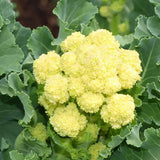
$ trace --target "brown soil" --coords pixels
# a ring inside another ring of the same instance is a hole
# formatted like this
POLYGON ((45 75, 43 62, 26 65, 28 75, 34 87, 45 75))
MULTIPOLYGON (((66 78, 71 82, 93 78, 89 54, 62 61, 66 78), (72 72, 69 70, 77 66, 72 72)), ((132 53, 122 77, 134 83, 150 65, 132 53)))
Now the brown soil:
POLYGON ((57 0, 12 0, 16 5, 16 9, 19 13, 19 16, 17 17, 17 21, 19 21, 22 25, 26 27, 30 27, 31 29, 35 28, 39 26, 44 26, 42 25, 48 26, 52 33, 53 33, 54 37, 57 37, 59 28, 58 27, 57 22, 57 18, 52 12, 54 7, 56 6, 57 0))

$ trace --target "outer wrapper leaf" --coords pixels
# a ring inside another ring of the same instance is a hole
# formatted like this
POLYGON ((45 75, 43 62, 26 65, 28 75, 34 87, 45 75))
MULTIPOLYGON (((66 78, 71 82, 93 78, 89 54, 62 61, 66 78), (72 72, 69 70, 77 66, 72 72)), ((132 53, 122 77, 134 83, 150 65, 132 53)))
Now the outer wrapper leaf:
POLYGON ((55 9, 54 9, 53 13, 57 15, 59 19, 60 20, 64 23, 65 23, 67 28, 73 29, 77 29, 81 23, 88 24, 89 22, 94 16, 98 11, 97 7, 93 6, 92 3, 90 3, 84 0, 77 1, 73 0, 62 0, 60 1, 59 1, 55 9))
POLYGON ((142 144, 142 148, 139 149, 131 147, 125 144, 124 144, 111 156, 111 160, 119 160, 121 159, 126 160, 130 159, 131 160, 159 160, 160 154, 160 129, 148 128, 150 129, 146 129, 144 133, 145 137, 145 141, 142 144))
POLYGON ((0 75, 13 71, 21 71, 21 64, 20 64, 22 61, 24 56, 22 50, 15 44, 15 40, 14 36, 9 30, 6 26, 5 26, 1 28, 0 37, 0 42, 1 40, 0 47, 0 75))
POLYGON ((31 35, 28 41, 27 47, 32 51, 32 54, 36 60, 42 53, 47 53, 49 51, 53 50, 54 48, 51 44, 51 43, 54 39, 51 33, 47 27, 45 26, 41 27, 39 27, 33 30, 31 35))

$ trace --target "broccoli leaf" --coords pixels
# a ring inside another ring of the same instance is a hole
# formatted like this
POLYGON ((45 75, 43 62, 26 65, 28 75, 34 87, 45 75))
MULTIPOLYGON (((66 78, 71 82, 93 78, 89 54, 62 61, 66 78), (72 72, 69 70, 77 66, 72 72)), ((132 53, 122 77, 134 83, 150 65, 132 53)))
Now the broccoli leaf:
POLYGON ((0 3, 0 14, 4 20, 6 24, 9 24, 9 27, 12 31, 14 26, 15 20, 15 12, 14 12, 12 3, 9 2, 5 0, 1 0, 0 3))
POLYGON ((110 159, 113 160, 117 160, 121 159, 126 160, 130 159, 131 160, 158 160, 160 156, 160 129, 149 128, 144 131, 145 140, 142 144, 142 148, 139 149, 131 147, 125 144, 121 145, 121 147, 113 153, 113 154, 110 159))
POLYGON ((92 3, 90 3, 84 0, 77 1, 73 0, 60 0, 57 5, 56 7, 53 11, 53 13, 57 15, 60 21, 61 20, 65 25, 66 23, 66 27, 74 30, 78 28, 81 23, 88 24, 89 22, 94 16, 98 11, 97 7, 92 5, 92 3))
POLYGON ((46 53, 49 51, 53 50, 54 48, 51 44, 51 43, 54 39, 51 33, 47 27, 45 26, 41 27, 39 27, 33 30, 31 35, 29 39, 28 38, 28 42, 27 47, 31 50, 33 55, 36 60, 41 54, 46 53))
POLYGON ((160 4, 159 2, 159 6, 158 4, 155 8, 155 12, 156 14, 160 19, 160 4))
POLYGON ((147 27, 150 32, 155 36, 158 38, 160 38, 160 29, 159 31, 160 25, 160 19, 156 16, 152 16, 154 17, 149 17, 147 20, 147 27))
MULTIPOLYGON (((147 84, 150 83, 154 82, 158 90, 155 91, 159 92, 160 88, 160 84, 158 76, 159 78, 160 74, 160 66, 156 64, 159 62, 160 56, 159 52, 160 48, 160 44, 159 46, 160 40, 155 38, 150 38, 148 39, 144 39, 141 41, 140 42, 139 46, 137 48, 138 53, 139 51, 141 61, 142 61, 143 72, 142 73, 142 78, 140 82, 141 85, 147 87, 147 84)), ((149 90, 151 90, 151 87, 149 87, 149 90)), ((155 95, 157 98, 158 100, 158 94, 157 96, 155 95)), ((155 88, 156 87, 152 88, 155 89, 155 88)))
POLYGON ((51 148, 48 147, 47 144, 41 141, 40 141, 33 137, 31 135, 27 128, 23 130, 19 135, 16 140, 15 145, 15 149, 24 154, 24 156, 25 156, 32 151, 38 155, 40 157, 45 159, 46 158, 50 156, 51 154, 51 148))
POLYGON ((15 37, 16 41, 16 45, 17 43, 18 45, 22 50, 24 52, 25 56, 26 57, 28 53, 28 49, 26 45, 27 43, 27 41, 31 34, 31 30, 30 28, 26 28, 21 25, 20 23, 16 22, 15 25, 15 29, 13 33, 15 37))
POLYGON ((25 93, 25 87, 23 83, 17 73, 11 73, 8 77, 8 83, 10 87, 14 90, 16 97, 17 95, 23 105, 25 113, 24 119, 20 120, 20 124, 22 125, 26 125, 30 123, 31 121, 34 124, 36 122, 37 116, 36 118, 36 113, 32 105, 29 95, 25 93))
POLYGON ((138 110, 138 117, 139 121, 144 123, 151 124, 153 122, 158 126, 160 126, 160 120, 159 116, 160 110, 160 106, 156 103, 143 103, 142 105, 138 110))
POLYGON ((135 29, 134 37, 137 39, 140 39, 146 37, 150 37, 151 35, 151 34, 147 27, 147 17, 146 17, 142 15, 138 17, 137 20, 137 25, 135 29))
POLYGON ((24 56, 22 50, 15 44, 15 40, 14 36, 9 30, 7 26, 3 26, 1 29, 0 36, 0 42, 1 40, 0 47, 0 75, 13 71, 21 71, 21 64, 20 64, 22 61, 24 56))
POLYGON ((20 160, 24 159, 24 158, 23 154, 18 152, 19 151, 14 150, 10 152, 10 156, 11 160, 20 160))
POLYGON ((138 125, 133 126, 132 131, 131 129, 131 134, 127 136, 127 138, 126 142, 128 145, 132 145, 136 147, 141 147, 142 143, 142 142, 139 135, 140 129, 142 125, 140 124, 138 125))

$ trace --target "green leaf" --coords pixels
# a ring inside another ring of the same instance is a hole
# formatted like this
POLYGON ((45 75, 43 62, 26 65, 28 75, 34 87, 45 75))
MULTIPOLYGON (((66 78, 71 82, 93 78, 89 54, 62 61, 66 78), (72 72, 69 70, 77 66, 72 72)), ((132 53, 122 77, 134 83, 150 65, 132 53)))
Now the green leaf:
POLYGON ((26 45, 27 45, 27 41, 31 34, 31 29, 23 27, 20 23, 16 22, 15 27, 15 29, 13 33, 15 37, 16 41, 16 45, 17 43, 18 45, 22 50, 24 52, 25 56, 26 57, 28 53, 28 49, 26 45))
POLYGON ((10 95, 8 96, 13 97, 15 95, 14 91, 10 86, 9 88, 7 77, 3 77, 5 78, 0 79, 0 90, 1 94, 6 95, 10 95))
POLYGON ((145 140, 142 145, 142 148, 139 149, 131 147, 125 144, 120 147, 119 149, 114 152, 110 159, 113 160, 121 160, 119 159, 125 160, 129 160, 127 159, 134 160, 159 160, 160 154, 160 129, 148 128, 150 129, 146 129, 144 133, 145 139, 145 140))
POLYGON ((10 152, 10 156, 11 160, 23 160, 24 158, 23 154, 18 152, 17 150, 14 150, 10 152))
POLYGON ((56 45, 60 45, 61 43, 61 42, 65 40, 67 36, 71 35, 71 33, 76 32, 74 30, 70 29, 68 29, 64 23, 60 21, 59 22, 59 29, 60 27, 59 31, 58 38, 53 40, 51 44, 54 46, 56 45))
POLYGON ((0 149, 1 151, 5 150, 9 148, 9 144, 7 143, 6 138, 5 140, 2 136, 1 143, 1 148, 0 149))
MULTIPOLYGON (((160 40, 155 38, 152 38, 148 39, 144 39, 141 41, 140 42, 139 46, 137 48, 138 53, 139 51, 140 57, 140 58, 142 62, 143 71, 141 77, 142 75, 142 78, 140 82, 141 85, 146 87, 147 84, 150 83, 154 82, 157 88, 160 89, 159 77, 160 75, 160 66, 157 65, 158 60, 159 62, 160 56, 159 52, 160 48, 160 40)), ((157 98, 158 100, 158 97, 157 98)))
POLYGON ((134 6, 134 11, 139 13, 139 16, 141 14, 147 16, 148 17, 153 15, 154 13, 154 6, 148 1, 150 0, 140 0, 136 1, 138 0, 133 0, 134 6))
POLYGON ((151 34, 148 29, 147 26, 146 22, 147 24, 147 17, 141 15, 141 17, 140 15, 137 19, 137 28, 136 26, 134 36, 136 39, 140 39, 146 37, 150 37, 151 35, 151 34))
POLYGON ((136 125, 132 128, 131 133, 128 137, 127 135, 126 142, 128 145, 132 145, 136 147, 141 147, 142 143, 142 142, 139 136, 140 128, 143 126, 141 124, 137 125, 136 125))
POLYGON ((8 142, 9 144, 13 145, 15 141, 16 138, 22 129, 21 126, 18 125, 17 121, 13 120, 8 120, 8 121, 6 120, 5 122, 5 120, 1 122, 0 125, 1 134, 0 132, 0 138, 4 137, 8 142))
MULTIPOLYGON (((23 117, 23 112, 21 106, 20 108, 20 103, 17 98, 11 98, 7 96, 2 96, 1 94, 0 99, 0 140, 3 138, 5 138, 6 141, 7 139, 8 144, 14 145, 13 144, 14 142, 16 137, 19 133, 21 131, 21 127, 18 125, 17 121, 21 118, 23 117)), ((1 146, 1 142, 0 141, 0 146, 1 146)))
POLYGON ((26 95, 24 88, 25 90, 24 86, 25 87, 23 83, 17 74, 18 73, 12 73, 8 76, 8 80, 9 86, 14 90, 16 97, 17 95, 23 105, 25 113, 25 115, 23 119, 19 121, 20 124, 24 126, 29 124, 30 123, 35 124, 37 119, 36 113, 32 105, 32 103, 29 96, 28 95, 27 93, 26 95))
MULTIPOLYGON (((148 95, 148 99, 156 99, 160 101, 160 90, 159 86, 157 87, 155 83, 156 82, 153 82, 146 85, 148 95)), ((160 79, 159 80, 160 82, 160 79)))
POLYGON ((143 103, 142 105, 138 110, 138 116, 137 116, 139 121, 143 123, 151 124, 153 122, 158 126, 160 126, 160 120, 159 116, 160 110, 160 106, 156 103, 143 103))
POLYGON ((4 24, 3 19, 1 15, 0 16, 0 29, 4 24))
POLYGON ((72 143, 72 139, 67 137, 61 137, 57 134, 55 133, 50 124, 48 124, 48 134, 52 139, 54 146, 52 149, 52 151, 53 149, 55 154, 54 159, 58 160, 62 160, 59 158, 62 158, 61 153, 64 157, 63 158, 67 160, 70 159, 71 159, 80 160, 78 159, 88 160, 88 156, 89 156, 87 152, 87 149, 82 147, 83 148, 79 147, 81 148, 76 148, 76 143, 74 146, 72 143))
POLYGON ((155 8, 155 12, 156 14, 160 19, 160 4, 159 2, 159 6, 158 4, 155 8))
POLYGON ((54 39, 51 33, 47 27, 45 26, 41 27, 39 27, 33 30, 31 35, 29 39, 28 38, 28 42, 27 47, 31 50, 33 55, 36 60, 41 54, 46 53, 49 51, 53 50, 54 48, 51 44, 51 43, 54 39))
POLYGON ((25 86, 24 85, 19 76, 17 73, 14 72, 12 73, 8 76, 8 83, 10 87, 14 90, 15 94, 15 95, 19 93, 17 92, 22 92, 23 91, 25 86))
POLYGON ((47 144, 41 141, 40 141, 33 137, 31 135, 27 128, 23 130, 19 135, 16 140, 15 145, 15 149, 24 154, 25 155, 26 155, 30 152, 32 151, 36 153, 39 157, 46 159, 47 159, 47 157, 51 155, 51 148, 48 147, 47 144))
POLYGON ((144 87, 138 83, 135 83, 137 84, 132 87, 134 88, 132 88, 128 90, 127 89, 127 94, 129 94, 134 98, 134 102, 136 107, 140 107, 142 105, 142 101, 139 97, 139 96, 143 96, 142 95, 145 90, 145 87, 144 87))
POLYGON ((17 95, 22 103, 24 108, 25 114, 24 118, 18 122, 23 126, 25 126, 29 124, 30 122, 33 126, 35 124, 37 120, 37 116, 35 111, 32 105, 31 101, 29 97, 26 93, 22 92, 20 93, 17 94, 17 95))
MULTIPOLYGON (((7 102, 3 101, 5 102, 1 101, 6 97, 2 97, 1 95, 0 108, 0 122, 3 123, 3 121, 9 121, 13 119, 14 120, 18 120, 23 117, 23 112, 20 106, 20 101, 19 103, 17 99, 13 100, 11 99, 7 102), (17 105, 16 103, 17 100, 17 105)), ((9 99, 8 96, 7 98, 9 99)))
POLYGON ((124 47, 124 46, 132 43, 134 39, 133 34, 129 34, 129 35, 122 36, 120 35, 116 35, 115 37, 118 42, 119 42, 122 47, 124 47))
POLYGON ((113 134, 112 132, 108 135, 112 135, 110 136, 106 139, 107 145, 109 148, 113 149, 121 144, 125 138, 129 135, 131 131, 130 132, 130 127, 129 126, 125 126, 123 127, 115 132, 117 133, 115 134, 113 129, 113 134))
POLYGON ((66 23, 66 28, 75 29, 77 29, 80 25, 81 23, 88 24, 89 22, 94 16, 98 11, 97 7, 92 5, 92 3, 90 3, 85 0, 76 1, 74 0, 60 0, 57 4, 56 8, 53 11, 53 13, 57 15, 60 21, 61 20, 65 25, 66 23))
POLYGON ((82 23, 80 27, 81 27, 81 33, 87 36, 88 36, 89 33, 96 30, 100 28, 100 27, 96 19, 94 19, 96 18, 92 19, 88 25, 82 23))
POLYGON ((24 55, 23 54, 22 50, 15 44, 15 40, 14 35, 10 32, 6 26, 4 26, 1 31, 0 34, 0 66, 0 75, 13 71, 21 71, 21 64, 20 64, 22 60, 24 55))
POLYGON ((155 4, 159 4, 160 2, 159 0, 148 0, 152 3, 155 4))
POLYGON ((158 38, 159 37, 160 39, 160 29, 159 31, 160 25, 160 19, 156 16, 152 16, 154 17, 149 17, 147 20, 147 27, 150 32, 155 36, 158 38))
POLYGON ((5 22, 5 23, 9 23, 9 28, 10 26, 11 30, 13 30, 13 26, 15 21, 15 12, 14 12, 12 3, 9 3, 9 2, 5 0, 1 0, 0 3, 0 15, 1 15, 5 22))

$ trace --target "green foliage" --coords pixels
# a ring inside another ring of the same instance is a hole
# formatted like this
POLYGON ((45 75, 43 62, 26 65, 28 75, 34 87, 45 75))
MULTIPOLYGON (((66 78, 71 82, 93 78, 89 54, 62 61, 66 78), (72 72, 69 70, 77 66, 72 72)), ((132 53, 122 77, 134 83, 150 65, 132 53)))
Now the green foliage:
POLYGON ((15 13, 13 10, 13 5, 5 0, 1 0, 0 3, 0 91, 0 159, 5 160, 63 160, 89 160, 90 156, 88 152, 90 145, 96 142, 102 142, 107 148, 99 153, 99 159, 121 160, 158 160, 160 156, 160 119, 159 115, 160 111, 160 45, 160 0, 128 0, 119 2, 103 0, 104 1, 86 0, 60 0, 53 12, 58 16, 60 28, 58 38, 55 40, 48 28, 44 26, 36 28, 32 31, 28 28, 23 27, 20 23, 15 22, 15 13), (97 121, 96 115, 89 120, 91 122, 98 122, 99 131, 98 136, 95 140, 90 131, 86 129, 79 134, 80 138, 78 139, 58 136, 49 124, 47 128, 48 136, 46 143, 42 142, 31 136, 29 128, 34 127, 38 121, 42 121, 46 125, 48 122, 48 117, 45 116, 43 108, 39 107, 37 98, 38 90, 32 71, 33 61, 42 54, 55 49, 60 55, 61 53, 59 45, 67 36, 76 31, 81 31, 85 36, 94 30, 101 28, 108 28, 108 25, 115 34, 120 33, 120 27, 126 31, 119 35, 115 35, 122 47, 138 50, 142 63, 143 71, 141 75, 142 78, 132 89, 123 91, 124 93, 129 94, 133 97, 136 105, 136 117, 132 123, 117 130, 111 129, 110 125, 106 125, 101 121, 97 121), (105 5, 109 5, 113 15, 107 15, 111 18, 107 23, 106 19, 97 14, 98 10, 97 6, 105 5), (123 26, 117 27, 122 23, 127 24, 123 26), (122 35, 129 32, 129 35, 122 35), (131 27, 129 29, 124 27, 131 27))
POLYGON ((41 54, 46 53, 49 51, 53 50, 53 46, 51 46, 51 43, 53 40, 54 39, 51 33, 47 27, 45 26, 41 27, 36 28, 38 29, 33 30, 31 35, 28 41, 27 46, 32 52, 32 56, 33 55, 36 60, 41 54))

